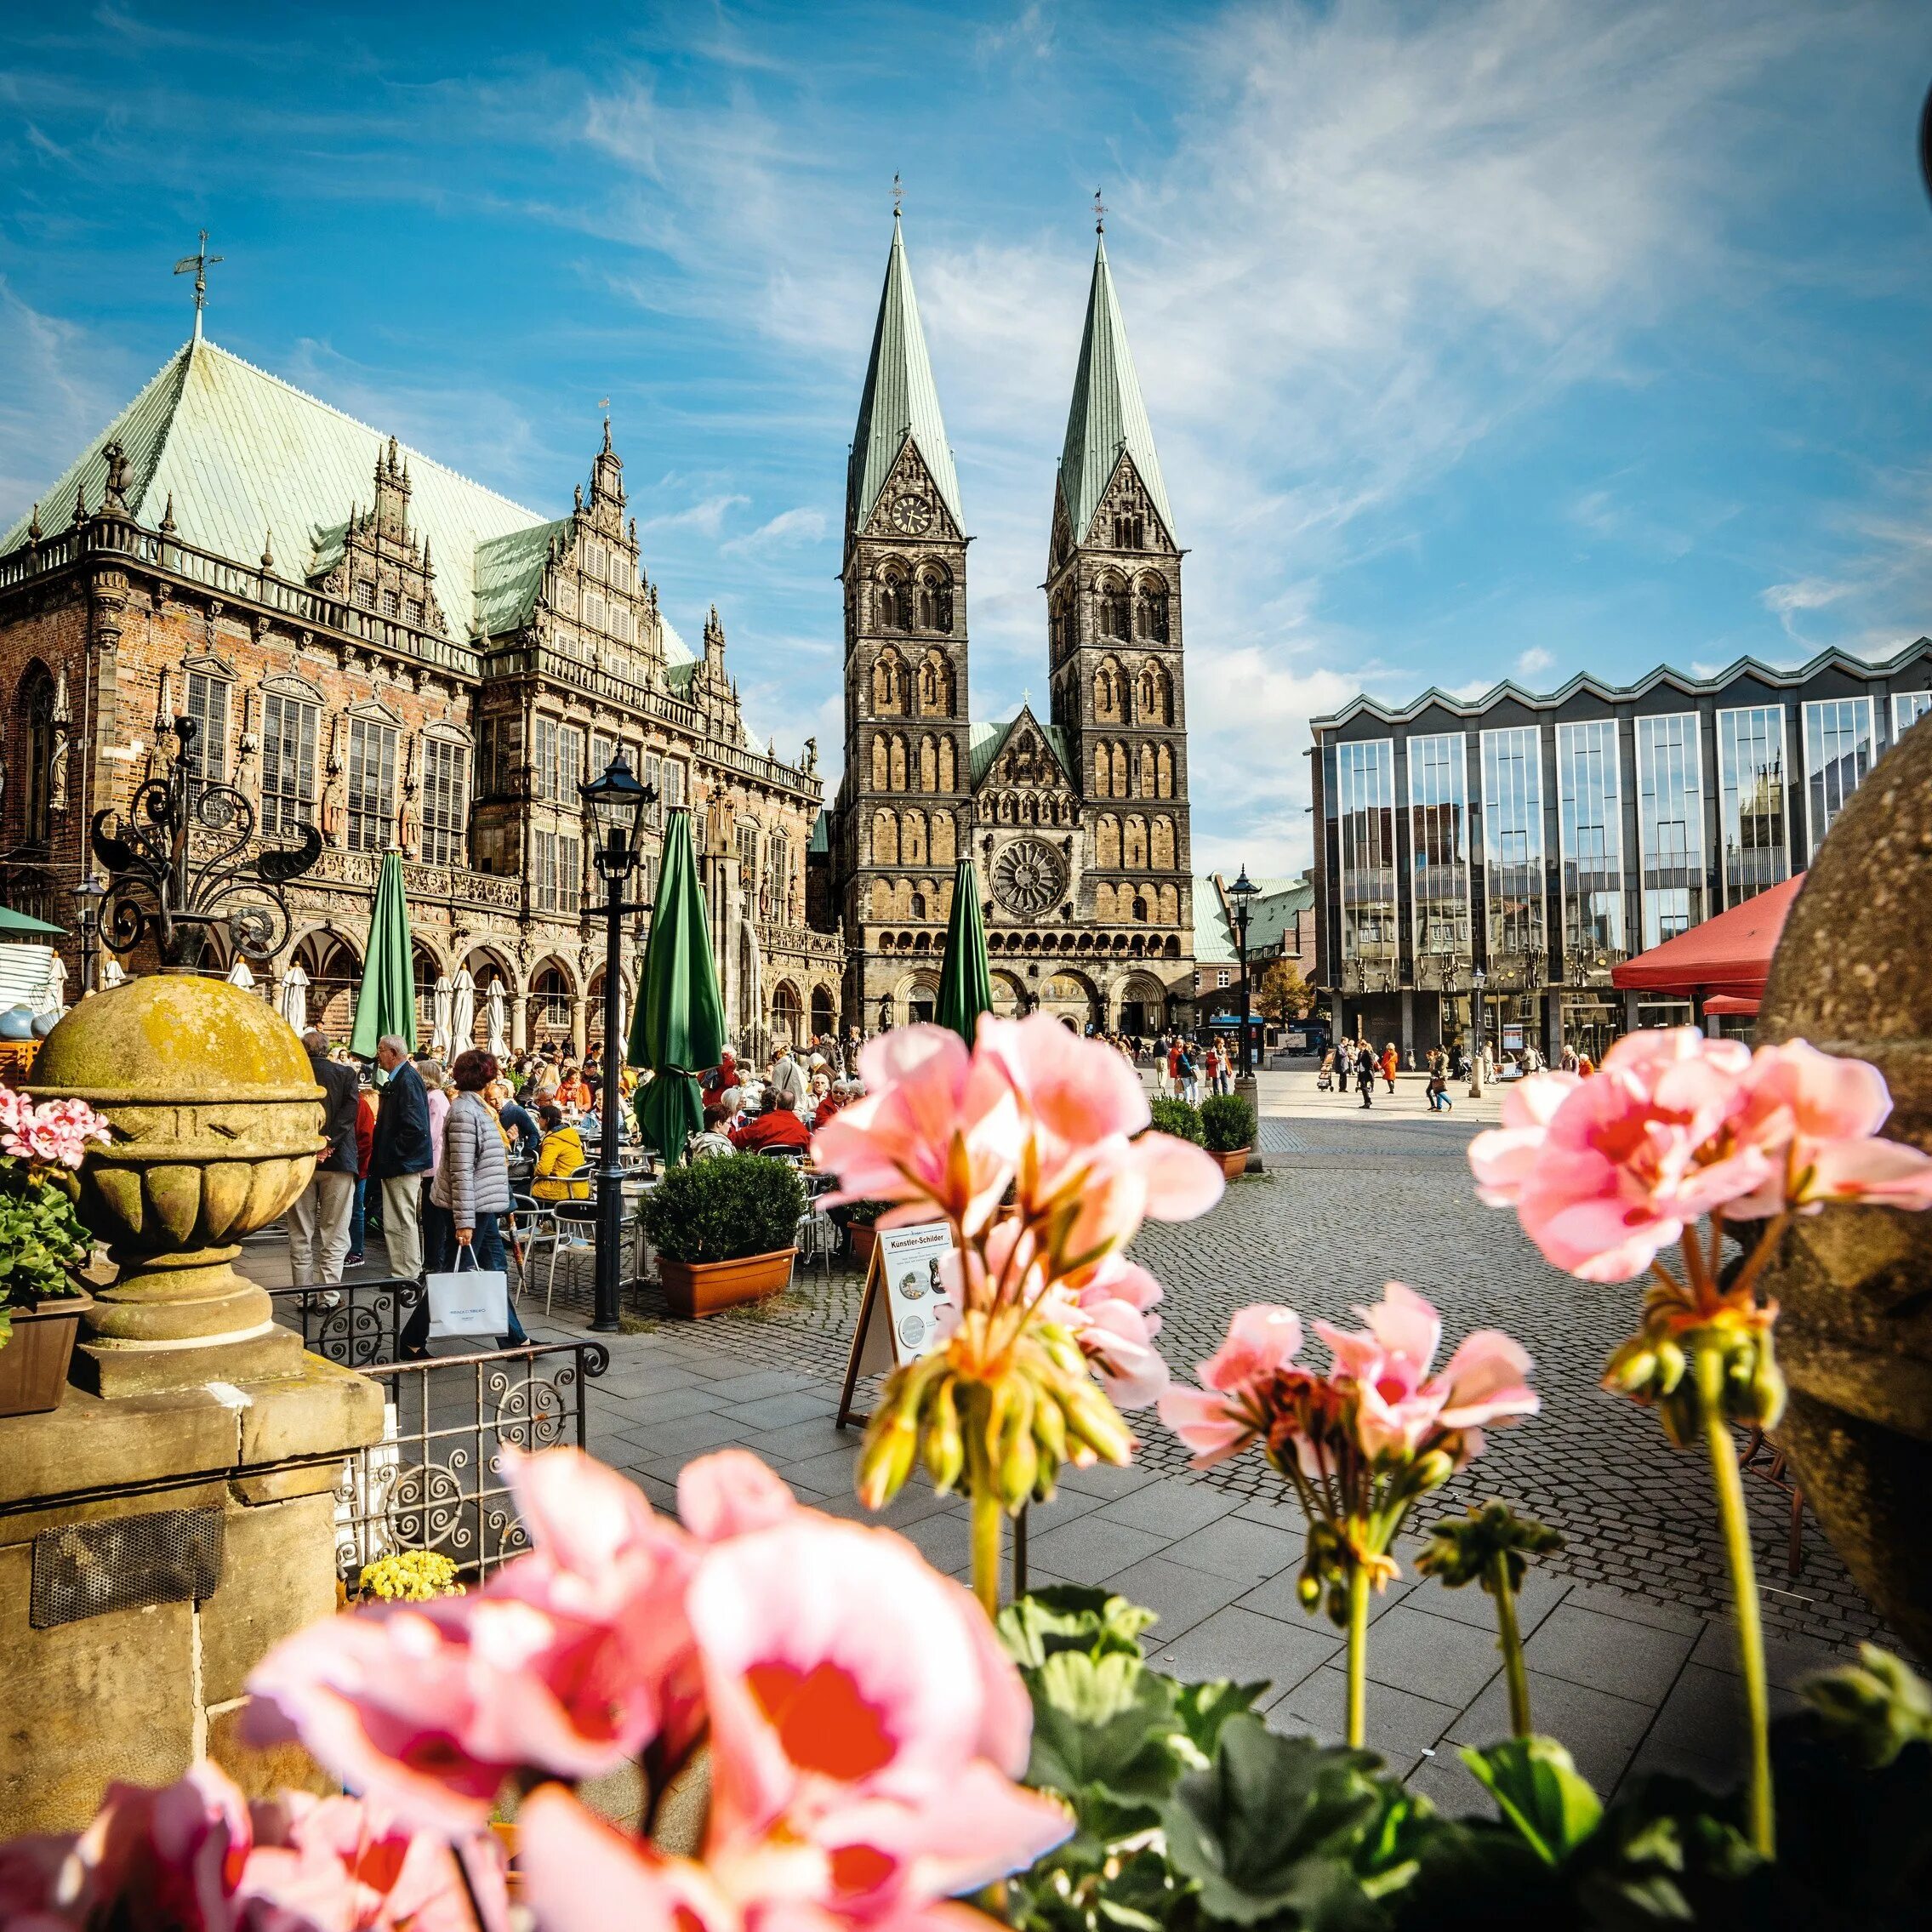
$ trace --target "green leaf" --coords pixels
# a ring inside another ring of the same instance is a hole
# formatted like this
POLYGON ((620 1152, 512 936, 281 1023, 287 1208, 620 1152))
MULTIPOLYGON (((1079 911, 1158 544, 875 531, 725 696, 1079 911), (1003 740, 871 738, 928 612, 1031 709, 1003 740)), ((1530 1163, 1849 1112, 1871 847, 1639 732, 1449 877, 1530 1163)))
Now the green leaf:
POLYGON ((1604 1809, 1593 1787, 1576 1770, 1567 1750, 1553 1738, 1535 1735, 1511 1740, 1486 1750, 1462 1749, 1462 1758, 1495 1798, 1504 1816, 1547 1865, 1559 1865, 1597 1831, 1604 1809))
POLYGON ((1069 1585, 1053 1587, 1021 1598, 1002 1610, 997 1620, 997 1633, 1014 1661, 1023 1667, 1038 1668, 1057 1651, 1076 1650, 1095 1656, 1115 1651, 1140 1657, 1139 1634, 1157 1621, 1155 1614, 1103 1590, 1069 1585))
POLYGON ((1176 1714, 1181 1729, 1204 1764, 1213 1758, 1222 1727, 1230 1718, 1250 1711, 1257 1698, 1270 1688, 1266 1681, 1241 1684, 1224 1680, 1177 1684, 1175 1692, 1176 1714))
POLYGON ((1814 1677, 1801 1686, 1801 1694, 1843 1752, 1863 1770, 1878 1770, 1890 1764, 1908 1744, 1932 1742, 1932 1688, 1901 1659, 1875 1644, 1861 1644, 1860 1664, 1845 1666, 1814 1677))
POLYGON ((1174 1868, 1200 1885, 1202 1909, 1214 1919, 1249 1926, 1284 1914, 1295 1925, 1336 1929, 1377 1923, 1376 1911, 1351 1868, 1364 1832, 1383 1807, 1371 1774, 1381 1761, 1365 1752, 1317 1745, 1311 1738, 1277 1736, 1251 1713, 1225 1721, 1212 1764, 1183 1777, 1160 1813, 1174 1868))
POLYGON ((1024 1673, 1034 1702, 1034 1723, 1027 1783, 1058 1792, 1081 1807, 1082 1794, 1094 1791, 1128 1804, 1148 1804, 1167 1795, 1182 1766, 1171 1737, 1177 1728, 1173 1688, 1168 1680, 1146 1669, 1137 1657, 1114 1652, 1097 1658, 1064 1650, 1050 1656, 1040 1669, 1024 1673))

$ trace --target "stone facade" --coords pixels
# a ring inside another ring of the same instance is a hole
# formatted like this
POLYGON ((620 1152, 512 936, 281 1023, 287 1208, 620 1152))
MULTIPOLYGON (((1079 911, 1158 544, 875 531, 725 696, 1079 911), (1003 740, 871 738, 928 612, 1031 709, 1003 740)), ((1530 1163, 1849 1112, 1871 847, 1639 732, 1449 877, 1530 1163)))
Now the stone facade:
POLYGON ((1073 1024, 1148 1032, 1190 1018, 1194 992, 1180 560, 1103 251, 1099 255, 1051 525, 1047 590, 1051 704, 1044 723, 1029 706, 1000 725, 970 723, 966 529, 898 227, 852 459, 844 574, 846 768, 831 829, 830 893, 846 938, 846 1017, 871 1030, 927 1016, 935 997, 958 858, 975 861, 999 1010, 1049 1010, 1073 1024), (1090 501, 1079 477, 1094 438, 1103 440, 1099 487, 1090 501))
MULTIPOLYGON (((806 851, 821 800, 814 748, 792 764, 749 743, 715 609, 696 657, 675 636, 645 574, 608 427, 569 515, 546 521, 478 488, 197 338, 57 486, 71 514, 53 530, 35 516, 0 544, 0 893, 9 903, 77 928, 69 890, 87 871, 86 829, 96 809, 122 806, 163 755, 168 722, 185 713, 202 727, 203 770, 240 788, 270 840, 308 820, 324 834, 322 858, 288 893, 294 924, 286 945, 257 977, 307 972, 310 1013, 336 1036, 346 1034, 383 851, 402 848, 417 959, 420 1034, 429 1039, 436 982, 468 969, 476 985, 475 1039, 487 1038, 491 986, 501 985, 510 1044, 556 1041, 579 1051, 602 1032, 603 919, 577 784, 602 770, 619 744, 666 802, 691 806, 728 1019, 741 1050, 834 1020, 843 974, 841 942, 806 925, 806 851), (207 491, 271 504, 259 555, 240 555, 233 523, 174 480, 207 475, 207 491), (349 500, 324 501, 322 476, 345 448, 357 464, 349 500), (288 434, 257 439, 233 425, 262 420, 288 434)), ((644 920, 626 945, 626 980, 635 980, 644 920)), ((69 938, 69 989, 80 982, 78 943, 69 938)), ((230 951, 219 935, 208 966, 227 972, 230 951)))

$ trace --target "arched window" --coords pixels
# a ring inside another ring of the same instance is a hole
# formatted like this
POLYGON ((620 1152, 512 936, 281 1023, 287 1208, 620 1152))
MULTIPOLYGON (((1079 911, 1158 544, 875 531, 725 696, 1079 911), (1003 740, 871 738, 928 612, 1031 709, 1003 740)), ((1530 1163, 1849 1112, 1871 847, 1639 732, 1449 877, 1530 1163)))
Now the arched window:
POLYGON ((814 989, 811 995, 811 1023, 814 1036, 820 1036, 835 1030, 836 1013, 834 996, 829 989, 821 986, 814 989))
POLYGON ((1097 595, 1097 632, 1102 637, 1126 641, 1129 635, 1129 610, 1126 588, 1119 579, 1108 578, 1099 585, 1097 595))
POLYGON ((1112 792, 1113 796, 1124 799, 1129 796, 1127 751, 1124 745, 1117 743, 1111 747, 1110 757, 1112 792))
POLYGON ((1157 790, 1157 762, 1154 746, 1143 744, 1139 748, 1138 767, 1139 796, 1154 797, 1157 790))
POLYGON ((896 733, 891 738, 890 769, 892 776, 892 789, 898 791, 908 789, 908 761, 906 740, 903 735, 896 733))
POLYGON ((1178 889, 1171 884, 1160 887, 1160 916, 1163 922, 1170 925, 1177 923, 1178 919, 1178 889))
POLYGON ((1164 744, 1158 748, 1156 760, 1157 780, 1157 795, 1164 799, 1174 796, 1174 766, 1172 754, 1169 747, 1164 744))
POLYGON ((908 866, 926 863, 926 823, 922 812, 914 809, 904 813, 901 846, 901 862, 908 866))
POLYGON ((883 735, 873 738, 871 748, 872 784, 875 789, 881 791, 891 789, 888 738, 883 735))
POLYGON ((1063 594, 1053 605, 1050 618, 1050 638, 1062 655, 1073 650, 1077 641, 1077 630, 1074 605, 1071 598, 1063 594))
POLYGON ((23 838, 27 844, 42 845, 50 842, 52 829, 53 767, 56 747, 54 682, 44 666, 36 664, 23 683, 20 705, 22 720, 26 760, 23 778, 23 838))
POLYGON ((920 789, 930 792, 938 789, 938 741, 928 732, 920 738, 919 756, 920 789))
POLYGON ((1136 892, 1132 898, 1132 918, 1136 922, 1147 923, 1150 921, 1153 915, 1153 905, 1147 893, 1136 892))
POLYGON ((1095 887, 1094 914, 1096 920, 1103 923, 1110 922, 1115 918, 1114 889, 1111 884, 1103 881, 1095 887))
POLYGON ((1138 550, 1145 547, 1145 521, 1140 510, 1131 505, 1124 505, 1115 510, 1113 517, 1114 548, 1120 550, 1138 550))
POLYGON ((1176 846, 1174 821, 1170 818, 1162 814, 1153 820, 1150 830, 1150 866, 1154 870, 1172 870, 1176 863, 1176 846))
POLYGON ((1095 671, 1093 684, 1094 715, 1097 723, 1117 724, 1124 721, 1124 686, 1121 668, 1117 659, 1109 655, 1095 671))
POLYGON ((873 837, 873 863, 889 867, 899 863, 899 839, 898 816, 891 810, 881 810, 875 814, 873 837))
POLYGON ((1135 635, 1142 641, 1163 644, 1168 641, 1168 591, 1165 581, 1158 578, 1146 578, 1137 586, 1135 607, 1135 635))
POLYGON ((952 740, 949 738, 939 740, 938 750, 938 789, 946 792, 957 790, 955 754, 952 740))
POLYGON ((939 811, 933 813, 931 820, 930 848, 931 863, 942 864, 956 862, 955 819, 950 812, 939 811))
POLYGON ((1095 863, 1098 868, 1109 869, 1119 869, 1121 860, 1120 823, 1113 814, 1103 814, 1097 820, 1095 834, 1095 863))
POLYGON ((1093 761, 1093 791, 1095 796, 1104 798, 1111 795, 1109 749, 1103 742, 1095 745, 1093 761))
POLYGON ((910 590, 903 573, 895 566, 888 566, 881 573, 878 594, 879 626, 880 630, 903 632, 910 629, 911 604, 910 590))
POLYGON ((801 1045, 803 1038, 803 1006, 799 991, 789 981, 779 983, 772 995, 772 1028, 778 1042, 792 1045, 801 1045))
POLYGON ((949 575, 938 566, 930 566, 922 570, 918 579, 917 612, 920 630, 949 634, 952 630, 952 596, 949 575))
POLYGON ((934 650, 927 653, 920 667, 920 711, 926 715, 951 715, 954 710, 955 681, 951 665, 943 653, 934 650))
POLYGON ((915 891, 911 893, 909 917, 917 921, 925 921, 928 916, 926 895, 922 892, 915 891))
POLYGON ((1137 680, 1137 696, 1138 721, 1144 725, 1165 725, 1171 722, 1169 681, 1165 672, 1158 664, 1149 664, 1143 666, 1137 680))
POLYGON ((875 662, 873 674, 873 707, 875 715, 903 715, 909 710, 909 675, 904 661, 895 650, 889 647, 881 652, 875 662))
POLYGON ((1148 864, 1147 823, 1139 815, 1130 815, 1125 821, 1122 864, 1126 869, 1144 869, 1148 864))

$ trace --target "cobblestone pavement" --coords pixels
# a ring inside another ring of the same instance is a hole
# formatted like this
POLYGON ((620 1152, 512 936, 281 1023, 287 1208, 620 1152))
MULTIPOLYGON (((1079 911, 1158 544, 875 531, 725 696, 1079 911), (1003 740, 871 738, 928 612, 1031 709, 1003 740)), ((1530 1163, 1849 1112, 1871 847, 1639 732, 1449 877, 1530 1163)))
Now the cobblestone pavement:
MULTIPOLYGON (((1183 1374, 1217 1344, 1234 1308, 1262 1298, 1342 1321, 1393 1277, 1426 1291, 1444 1312, 1447 1346, 1473 1326, 1503 1326, 1532 1349, 1546 1410, 1536 1421, 1492 1433, 1485 1456, 1415 1517, 1417 1530, 1465 1502, 1499 1495, 1563 1530, 1569 1547, 1532 1575, 1522 1609, 1539 1727, 1561 1734, 1587 1773, 1606 1792, 1631 1769, 1678 1770, 1718 1785, 1735 1778, 1742 1720, 1705 1466, 1668 1448, 1653 1417, 1597 1388, 1602 1360, 1635 1320, 1636 1289, 1587 1287, 1546 1267, 1508 1216, 1476 1203, 1466 1165, 1468 1138, 1497 1111, 1493 1098, 1433 1118, 1414 1080, 1365 1115, 1353 1096, 1317 1094, 1309 1074, 1262 1076, 1264 1174, 1244 1177, 1201 1222, 1147 1229, 1137 1253, 1165 1285, 1164 1351, 1183 1374)), ((1185 1675, 1270 1678, 1270 1721, 1337 1735, 1342 1702, 1339 1633, 1303 1615, 1293 1593, 1303 1525, 1257 1456, 1199 1475, 1150 1415, 1135 1468, 1069 1472, 1054 1502, 1030 1513, 1032 1579, 1108 1584, 1160 1613, 1149 1644, 1156 1661, 1185 1675)), ((857 1430, 838 1431, 833 1418, 863 1284, 856 1274, 813 1272, 775 1301, 688 1325, 670 1320, 647 1290, 591 1395, 591 1446, 669 1508, 685 1462, 727 1443, 749 1446, 818 1506, 851 1515, 857 1430)), ((1484 1803, 1451 1747, 1491 1741, 1506 1728, 1487 1598, 1405 1579, 1379 1603, 1370 1650, 1370 1741, 1419 1787, 1456 1809, 1484 1803)), ((1784 1574, 1787 1502, 1766 1484, 1750 1484, 1779 1709, 1789 1707, 1798 1677, 1882 1628, 1813 1525, 1798 1577, 1784 1574)), ((963 1576, 968 1556, 964 1511, 915 1482, 886 1515, 941 1568, 963 1576)), ((549 1315, 535 1294, 522 1304, 536 1339, 580 1334, 589 1315, 590 1256, 566 1253, 549 1315)), ((266 1244, 251 1244, 251 1272, 279 1273, 266 1244)))

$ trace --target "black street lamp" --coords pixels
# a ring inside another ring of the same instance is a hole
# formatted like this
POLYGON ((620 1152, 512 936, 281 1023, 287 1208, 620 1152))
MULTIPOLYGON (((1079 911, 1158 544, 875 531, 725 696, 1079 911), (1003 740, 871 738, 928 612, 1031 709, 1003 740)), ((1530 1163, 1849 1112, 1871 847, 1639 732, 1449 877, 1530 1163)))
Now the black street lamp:
POLYGON ((1484 1069, 1486 1038, 1485 1029, 1484 992, 1486 978, 1484 969, 1479 966, 1473 968, 1471 977, 1473 1008, 1473 1041, 1469 1094, 1472 1098, 1481 1098, 1484 1093, 1484 1069))
POLYGON ((618 1330, 619 1256, 623 1238, 623 1173, 620 1150, 622 1043, 618 1040, 622 926, 626 915, 648 910, 647 907, 625 904, 624 890, 641 857, 644 814, 658 796, 655 788, 635 778, 621 749, 600 778, 579 784, 578 790, 594 820, 598 837, 593 850, 596 869, 606 883, 606 941, 603 1077, 601 1091, 601 1160, 598 1173, 596 1258, 593 1331, 608 1333, 618 1330))
POLYGON ((72 888, 72 897, 77 900, 81 944, 81 998, 95 990, 95 977, 100 947, 100 910, 109 889, 106 882, 92 871, 72 888))
POLYGON ((1248 879, 1244 864, 1235 882, 1225 889, 1232 905, 1235 941, 1240 971, 1240 1040, 1239 1084, 1245 1091, 1251 1086, 1253 1078, 1251 1065, 1251 989, 1248 967, 1248 935, 1252 903, 1260 890, 1248 879))

